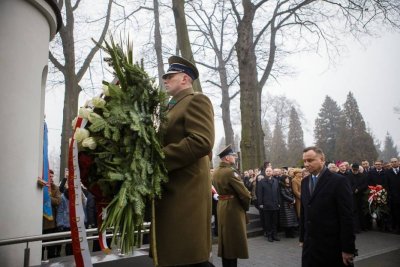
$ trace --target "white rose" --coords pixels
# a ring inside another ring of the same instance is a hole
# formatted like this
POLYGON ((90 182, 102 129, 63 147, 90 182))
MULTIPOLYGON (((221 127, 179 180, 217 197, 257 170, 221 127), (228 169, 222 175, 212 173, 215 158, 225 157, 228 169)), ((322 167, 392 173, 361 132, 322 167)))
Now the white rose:
POLYGON ((81 107, 79 110, 78 115, 83 118, 86 119, 88 119, 90 114, 93 113, 92 109, 88 108, 81 107))
POLYGON ((80 142, 85 139, 89 137, 90 134, 88 130, 86 129, 81 128, 77 128, 74 135, 74 139, 78 141, 76 142, 80 142))
POLYGON ((106 103, 107 102, 103 99, 99 97, 94 97, 92 100, 93 106, 97 108, 104 108, 106 103))
POLYGON ((102 87, 104 95, 109 96, 110 96, 109 89, 110 88, 106 85, 104 83, 102 87))
POLYGON ((82 142, 82 146, 85 147, 89 148, 89 149, 93 150, 95 149, 97 145, 93 137, 87 137, 89 138, 85 138, 82 142))

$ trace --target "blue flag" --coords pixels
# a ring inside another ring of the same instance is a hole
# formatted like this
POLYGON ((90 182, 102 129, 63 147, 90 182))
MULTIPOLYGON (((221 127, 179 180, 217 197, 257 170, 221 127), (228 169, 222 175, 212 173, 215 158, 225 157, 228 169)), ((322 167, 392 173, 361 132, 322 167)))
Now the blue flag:
POLYGON ((46 122, 44 122, 43 144, 43 172, 42 176, 44 181, 46 182, 46 186, 43 187, 43 216, 49 220, 53 221, 50 191, 51 193, 49 178, 49 173, 48 152, 48 131, 46 122))

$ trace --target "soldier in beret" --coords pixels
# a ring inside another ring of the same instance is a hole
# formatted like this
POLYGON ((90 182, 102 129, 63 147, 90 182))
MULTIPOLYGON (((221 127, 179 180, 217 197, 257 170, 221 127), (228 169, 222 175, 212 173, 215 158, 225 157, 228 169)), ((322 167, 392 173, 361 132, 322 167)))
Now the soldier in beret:
POLYGON ((162 198, 156 202, 155 213, 156 221, 155 228, 156 246, 159 266, 212 266, 208 261, 211 250, 211 181, 209 172, 210 166, 210 160, 208 156, 211 152, 214 144, 214 114, 212 105, 208 97, 200 93, 195 93, 192 88, 193 81, 198 78, 199 72, 193 64, 182 57, 172 56, 168 61, 170 66, 167 72, 162 76, 167 93, 171 96, 168 107, 167 122, 162 126, 164 130, 163 149, 169 181, 163 187, 162 198))
POLYGON ((246 212, 249 208, 251 197, 250 193, 245 186, 238 172, 235 167, 235 163, 236 155, 233 151, 230 145, 219 154, 221 161, 219 166, 214 172, 213 179, 215 188, 219 194, 219 200, 217 209, 218 219, 218 256, 222 258, 223 267, 237 267, 237 258, 248 259, 248 252, 246 228, 246 212))

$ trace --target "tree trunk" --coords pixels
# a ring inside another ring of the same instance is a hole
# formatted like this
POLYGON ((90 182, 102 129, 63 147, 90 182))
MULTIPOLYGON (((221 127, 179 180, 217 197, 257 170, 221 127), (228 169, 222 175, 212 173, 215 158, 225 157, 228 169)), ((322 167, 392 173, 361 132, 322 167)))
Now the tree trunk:
MULTIPOLYGON (((78 104, 79 94, 81 90, 79 83, 87 70, 94 56, 99 49, 99 45, 94 45, 91 50, 83 61, 82 65, 76 73, 75 47, 74 34, 74 11, 78 8, 80 1, 76 1, 73 7, 71 0, 65 0, 65 25, 61 28, 59 33, 61 38, 64 57, 64 66, 51 55, 50 58, 54 65, 63 73, 64 77, 65 87, 64 100, 63 119, 61 139, 60 172, 59 177, 63 177, 65 168, 67 167, 68 159, 68 154, 69 140, 72 136, 73 131, 71 123, 76 116, 78 111, 78 104)), ((108 28, 111 14, 111 9, 113 1, 109 0, 107 8, 106 19, 101 35, 97 41, 100 45, 104 40, 108 28)), ((61 1, 58 7, 62 7, 61 1)))
MULTIPOLYGON (((220 64, 219 62, 220 69, 219 67, 219 72, 221 84, 222 98, 221 102, 222 118, 225 135, 225 144, 227 145, 231 144, 234 145, 234 134, 232 126, 230 110, 230 105, 231 99, 229 93, 229 86, 227 80, 227 72, 222 59, 222 54, 220 54, 218 58, 219 58, 220 64)), ((235 147, 234 147, 235 150, 239 148, 235 147)))
MULTIPOLYGON (((178 46, 182 56, 190 61, 196 66, 191 47, 185 15, 184 7, 185 1, 179 0, 172 0, 173 5, 172 9, 173 9, 174 16, 177 36, 178 46)), ((193 90, 199 92, 203 92, 200 84, 200 79, 197 79, 193 84, 193 90)))
POLYGON ((72 120, 77 116, 79 94, 81 90, 80 86, 76 83, 75 76, 70 76, 70 78, 65 77, 65 90, 64 99, 63 120, 61 140, 61 152, 60 171, 60 175, 63 175, 64 170, 68 165, 68 154, 69 140, 72 136, 73 132, 72 124, 72 120))
POLYGON ((65 69, 64 73, 65 85, 64 101, 62 130, 61 141, 60 179, 63 177, 65 168, 68 166, 68 154, 69 140, 72 136, 72 127, 71 122, 77 114, 79 91, 77 81, 75 65, 76 62, 75 57, 75 44, 73 32, 74 32, 74 17, 70 1, 65 2, 67 23, 60 31, 60 36, 62 40, 63 51, 65 62, 65 69))
POLYGON ((154 38, 155 42, 154 44, 156 53, 157 61, 159 84, 160 88, 164 89, 162 77, 165 72, 164 71, 164 66, 162 54, 162 40, 160 28, 159 13, 159 5, 158 0, 153 0, 154 14, 155 23, 154 34, 154 38))
POLYGON ((240 98, 241 118, 242 128, 241 145, 242 163, 243 169, 255 168, 261 166, 264 159, 264 147, 263 140, 264 136, 261 125, 261 91, 258 84, 257 65, 255 52, 253 42, 253 28, 252 24, 255 12, 255 6, 249 1, 243 1, 244 13, 243 17, 238 26, 238 39, 236 45, 236 49, 238 57, 239 68, 240 88, 241 100, 240 98))

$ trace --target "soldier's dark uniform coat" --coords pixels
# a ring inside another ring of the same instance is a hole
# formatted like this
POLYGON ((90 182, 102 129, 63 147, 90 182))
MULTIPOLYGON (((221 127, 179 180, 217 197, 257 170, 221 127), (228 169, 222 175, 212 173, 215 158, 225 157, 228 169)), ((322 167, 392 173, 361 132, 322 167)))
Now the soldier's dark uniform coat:
POLYGON ((245 186, 236 170, 229 163, 221 162, 218 168, 214 172, 213 177, 214 185, 219 195, 225 196, 230 195, 234 196, 233 198, 224 200, 219 199, 217 208, 218 220, 218 256, 227 259, 248 258, 248 251, 246 231, 246 212, 249 208, 251 197, 250 193, 245 186))
POLYGON ((200 93, 195 93, 191 87, 180 92, 172 98, 177 102, 167 114, 167 122, 164 126, 165 133, 163 150, 165 154, 165 159, 169 181, 164 185, 161 199, 156 204, 155 225, 159 266, 169 266, 198 263, 208 261, 211 249, 211 182, 209 174, 209 159, 208 155, 212 150, 214 142, 214 115, 211 102, 206 96, 200 93))

